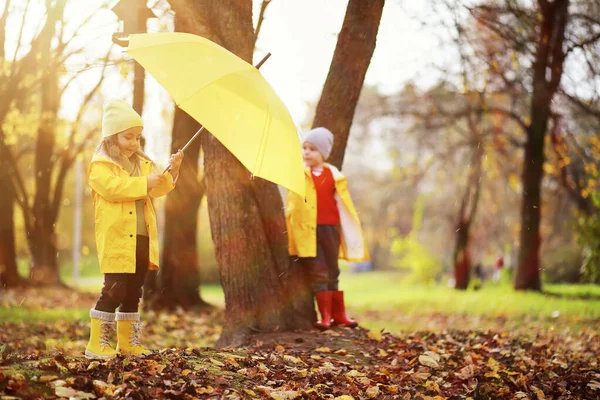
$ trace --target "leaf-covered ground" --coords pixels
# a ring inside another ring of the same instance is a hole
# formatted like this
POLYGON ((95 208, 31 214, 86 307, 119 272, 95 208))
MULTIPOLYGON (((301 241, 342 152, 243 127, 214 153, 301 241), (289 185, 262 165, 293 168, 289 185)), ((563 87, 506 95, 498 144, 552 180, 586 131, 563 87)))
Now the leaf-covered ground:
MULTIPOLYGON (((220 332, 221 314, 217 311, 211 314, 178 313, 174 314, 146 314, 145 342, 156 352, 144 358, 118 358, 104 362, 88 360, 82 354, 88 335, 87 320, 62 319, 32 322, 0 322, 0 396, 24 398, 126 398, 303 399, 600 399, 600 334, 595 324, 584 326, 576 333, 560 334, 556 331, 533 331, 527 334, 497 329, 492 331, 460 330, 460 325, 442 332, 417 332, 393 335, 375 330, 339 328, 323 332, 318 331, 265 334, 252 338, 250 347, 241 349, 216 349, 200 346, 214 342, 220 332)), ((40 312, 61 302, 73 304, 90 300, 84 295, 65 293, 34 302, 21 303, 21 307, 39 308, 40 312)), ((17 307, 18 296, 11 300, 5 297, 5 306, 17 307)))

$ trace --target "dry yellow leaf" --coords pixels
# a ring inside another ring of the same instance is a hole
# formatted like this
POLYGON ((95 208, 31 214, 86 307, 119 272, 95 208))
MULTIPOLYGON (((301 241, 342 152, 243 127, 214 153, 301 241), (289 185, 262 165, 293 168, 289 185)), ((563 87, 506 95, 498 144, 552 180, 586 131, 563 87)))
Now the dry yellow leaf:
POLYGON ((331 353, 331 349, 327 347, 320 347, 315 349, 316 352, 325 353, 331 353))
POLYGON ((380 391, 378 386, 373 386, 366 390, 366 393, 369 398, 375 398, 379 395, 380 391))
POLYGON ((367 337, 368 337, 373 340, 380 341, 382 340, 382 335, 381 331, 374 331, 372 330, 368 332, 367 337))
POLYGON ((281 354, 285 352, 285 348, 283 346, 279 345, 278 344, 275 348, 275 350, 276 352, 281 354))

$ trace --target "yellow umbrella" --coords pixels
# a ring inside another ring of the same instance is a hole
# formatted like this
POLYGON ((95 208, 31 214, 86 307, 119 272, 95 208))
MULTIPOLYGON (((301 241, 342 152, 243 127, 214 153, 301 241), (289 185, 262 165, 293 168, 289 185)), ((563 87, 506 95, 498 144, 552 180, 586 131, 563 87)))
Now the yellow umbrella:
POLYGON ((303 196, 305 192, 304 169, 298 133, 286 107, 257 69, 224 48, 202 37, 184 33, 130 34, 127 53, 143 66, 170 94, 178 106, 199 122, 217 138, 252 174, 285 187, 303 196))

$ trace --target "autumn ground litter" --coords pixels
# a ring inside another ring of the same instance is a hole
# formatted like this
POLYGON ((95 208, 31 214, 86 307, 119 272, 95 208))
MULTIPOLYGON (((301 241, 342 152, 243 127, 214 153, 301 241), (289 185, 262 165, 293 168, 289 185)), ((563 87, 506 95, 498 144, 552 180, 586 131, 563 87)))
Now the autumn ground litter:
MULTIPOLYGON (((405 310, 396 306, 387 309, 368 304, 354 308, 366 327, 356 329, 338 328, 327 331, 285 332, 255 335, 244 349, 216 349, 211 347, 220 334, 223 310, 218 306, 213 313, 145 313, 145 342, 156 351, 145 358, 118 358, 108 361, 91 361, 82 356, 89 332, 85 310, 72 308, 73 304, 84 305, 93 303, 95 294, 68 291, 36 292, 5 292, 2 297, 0 335, 0 395, 27 399, 42 398, 116 398, 313 399, 557 399, 600 399, 600 323, 594 311, 569 314, 569 306, 545 316, 541 312, 528 315, 500 314, 491 310, 488 315, 456 309, 449 311, 423 303, 421 313, 412 312, 409 302, 405 302, 405 310), (392 334, 379 328, 387 323, 393 329, 392 334)), ((555 297, 548 296, 547 302, 556 301, 555 297)))

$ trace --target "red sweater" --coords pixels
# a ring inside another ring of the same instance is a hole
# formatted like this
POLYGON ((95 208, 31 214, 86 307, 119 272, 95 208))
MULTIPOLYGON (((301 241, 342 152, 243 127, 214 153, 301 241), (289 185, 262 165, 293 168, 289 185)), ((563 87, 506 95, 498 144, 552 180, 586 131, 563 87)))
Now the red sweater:
POLYGON ((317 225, 339 225, 340 221, 339 212, 336 200, 334 196, 335 192, 335 181, 332 173, 329 168, 323 168, 323 172, 318 176, 312 173, 313 182, 316 190, 317 200, 317 225))

